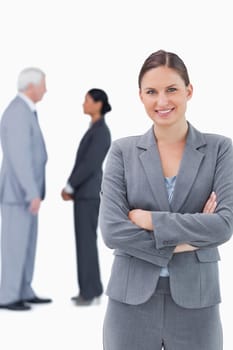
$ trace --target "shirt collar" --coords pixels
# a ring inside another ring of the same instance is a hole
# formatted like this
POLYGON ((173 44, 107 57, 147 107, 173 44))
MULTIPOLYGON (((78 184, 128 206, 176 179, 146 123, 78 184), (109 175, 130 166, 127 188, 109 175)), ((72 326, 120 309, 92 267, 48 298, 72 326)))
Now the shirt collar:
POLYGON ((32 112, 36 111, 36 106, 34 102, 23 93, 21 91, 20 93, 19 91, 18 96, 23 99, 25 103, 26 103, 31 110, 32 112))

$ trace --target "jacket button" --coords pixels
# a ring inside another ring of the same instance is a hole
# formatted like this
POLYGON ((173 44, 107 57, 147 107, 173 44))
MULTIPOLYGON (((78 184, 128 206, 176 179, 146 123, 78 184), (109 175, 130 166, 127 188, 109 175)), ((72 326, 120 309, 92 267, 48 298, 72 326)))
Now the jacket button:
POLYGON ((166 254, 165 253, 165 251, 163 250, 159 250, 159 254, 162 255, 166 254))
POLYGON ((167 245, 171 245, 175 243, 175 241, 173 240, 167 240, 162 242, 164 243, 162 244, 167 245))

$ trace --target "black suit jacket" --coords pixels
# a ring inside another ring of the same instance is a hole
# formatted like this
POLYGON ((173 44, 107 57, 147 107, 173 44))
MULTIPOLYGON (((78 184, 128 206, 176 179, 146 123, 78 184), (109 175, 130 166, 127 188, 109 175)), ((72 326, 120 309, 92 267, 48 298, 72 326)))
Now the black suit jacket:
POLYGON ((68 181, 75 191, 75 197, 78 199, 99 199, 101 185, 103 172, 102 171, 102 166, 103 162, 111 144, 111 135, 109 129, 106 124, 103 116, 99 121, 95 122, 88 130, 83 137, 81 141, 77 152, 74 166, 68 181))

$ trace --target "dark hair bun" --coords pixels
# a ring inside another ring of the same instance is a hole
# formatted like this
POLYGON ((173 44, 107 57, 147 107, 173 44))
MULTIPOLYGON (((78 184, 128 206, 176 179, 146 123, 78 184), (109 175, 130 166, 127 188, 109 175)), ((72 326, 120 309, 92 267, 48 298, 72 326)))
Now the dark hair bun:
POLYGON ((94 100, 94 101, 98 102, 98 101, 102 102, 102 107, 101 114, 104 115, 108 112, 112 110, 111 106, 108 101, 108 97, 105 91, 101 89, 94 88, 90 90, 89 89, 88 93, 94 100))
POLYGON ((111 111, 112 110, 111 106, 108 102, 108 101, 104 103, 103 104, 102 109, 102 113, 103 115, 111 111))

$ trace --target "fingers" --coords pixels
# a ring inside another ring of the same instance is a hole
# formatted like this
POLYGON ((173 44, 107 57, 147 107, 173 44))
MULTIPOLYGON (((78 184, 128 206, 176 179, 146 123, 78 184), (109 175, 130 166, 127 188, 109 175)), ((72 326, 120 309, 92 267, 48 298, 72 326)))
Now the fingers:
POLYGON ((37 215, 39 211, 39 208, 30 207, 30 211, 33 215, 37 215))
POLYGON ((208 214, 214 213, 217 206, 217 197, 215 192, 212 192, 204 207, 203 212, 203 213, 208 214))
POLYGON ((193 251, 198 250, 198 248, 189 244, 185 243, 181 244, 180 244, 176 246, 173 252, 174 253, 190 252, 193 251))
POLYGON ((66 192, 65 192, 64 188, 61 193, 61 196, 64 201, 68 201, 73 200, 73 195, 66 192))
POLYGON ((39 198, 37 199, 32 200, 31 204, 30 202, 29 210, 33 215, 37 215, 39 211, 41 202, 39 198))
POLYGON ((137 214, 136 209, 132 209, 134 210, 129 211, 128 216, 128 217, 134 224, 135 220, 135 215, 137 214))
POLYGON ((134 209, 130 211, 129 210, 128 217, 131 221, 133 223, 140 226, 139 224, 141 221, 141 216, 142 210, 138 209, 134 209))

